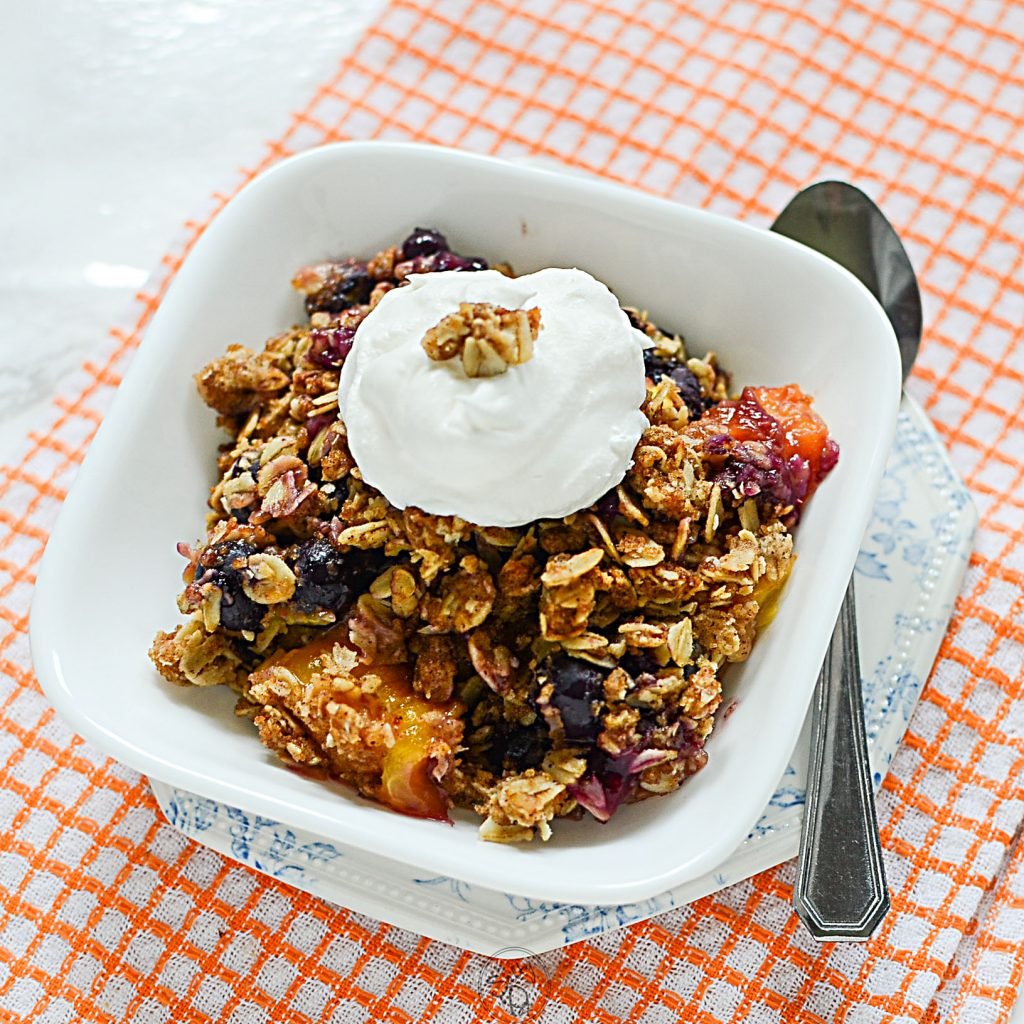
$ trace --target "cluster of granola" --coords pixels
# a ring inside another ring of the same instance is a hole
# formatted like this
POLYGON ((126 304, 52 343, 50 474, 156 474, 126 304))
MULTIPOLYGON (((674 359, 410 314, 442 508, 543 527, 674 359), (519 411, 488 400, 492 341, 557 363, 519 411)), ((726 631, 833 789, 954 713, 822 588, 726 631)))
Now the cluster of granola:
POLYGON ((447 315, 427 331, 421 345, 430 358, 436 361, 447 361, 459 356, 467 377, 490 377, 506 372, 510 366, 523 364, 532 358, 534 344, 539 332, 541 319, 539 308, 523 309, 507 309, 488 303, 460 303, 458 312, 447 315))
POLYGON ((197 374, 198 391, 233 439, 221 450, 204 541, 179 548, 188 560, 179 607, 188 621, 155 639, 150 656, 165 678, 180 685, 228 685, 238 692, 238 713, 253 719, 263 742, 285 762, 349 782, 363 793, 407 813, 444 818, 449 802, 478 811, 484 839, 507 842, 549 837, 553 818, 589 814, 605 822, 620 804, 673 791, 708 760, 704 745, 722 700, 720 673, 728 663, 745 660, 794 561, 788 525, 835 455, 798 465, 793 408, 815 426, 792 388, 781 403, 774 389, 728 402, 728 381, 713 357, 687 359, 681 338, 665 335, 637 310, 627 312, 648 338, 646 415, 649 421, 626 478, 593 507, 515 529, 489 527, 393 506, 360 478, 336 409, 338 374, 360 322, 382 295, 413 273, 439 269, 475 270, 487 265, 452 253, 440 233, 419 228, 405 242, 374 257, 302 268, 292 284, 305 295, 309 321, 269 340, 261 352, 235 345, 197 374))

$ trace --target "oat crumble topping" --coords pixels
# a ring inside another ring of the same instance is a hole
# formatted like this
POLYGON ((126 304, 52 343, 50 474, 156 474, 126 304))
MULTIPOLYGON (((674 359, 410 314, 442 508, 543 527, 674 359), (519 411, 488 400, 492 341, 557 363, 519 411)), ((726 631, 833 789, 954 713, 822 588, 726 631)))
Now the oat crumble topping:
MULTIPOLYGON (((671 792, 708 762, 706 743, 722 700, 722 671, 747 657, 794 564, 792 529, 806 500, 835 463, 838 451, 799 388, 746 388, 736 400, 714 355, 689 357, 682 339, 662 332, 641 310, 626 309, 634 326, 647 335, 645 429, 625 479, 592 507, 515 529, 483 526, 413 508, 397 509, 360 478, 337 409, 337 374, 373 304, 413 272, 486 269, 484 260, 457 255, 437 230, 417 228, 404 242, 373 257, 315 264, 298 270, 292 284, 304 297, 309 320, 270 339, 260 352, 234 344, 195 377, 199 393, 231 437, 218 454, 220 478, 210 493, 207 534, 196 546, 178 545, 187 562, 178 607, 188 620, 155 639, 149 655, 166 680, 184 686, 227 685, 238 694, 237 714, 252 721, 262 742, 286 764, 340 780, 401 812, 444 820, 452 805, 476 810, 485 840, 515 842, 549 838, 555 818, 585 816, 605 822, 621 804, 671 792)), ((466 303, 426 334, 423 345, 431 359, 461 358, 469 376, 496 374, 530 358, 541 312, 466 303)))

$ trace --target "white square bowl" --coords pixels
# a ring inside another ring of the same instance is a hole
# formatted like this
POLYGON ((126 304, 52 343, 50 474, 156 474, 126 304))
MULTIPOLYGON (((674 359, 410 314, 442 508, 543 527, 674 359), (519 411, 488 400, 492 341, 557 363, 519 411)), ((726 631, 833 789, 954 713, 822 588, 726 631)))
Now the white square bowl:
POLYGON ((897 346, 886 317, 865 289, 838 265, 780 236, 616 186, 433 147, 385 143, 345 143, 317 149, 283 162, 250 184, 219 214, 189 255, 164 299, 78 475, 43 558, 31 618, 32 651, 40 681, 61 715, 94 746, 154 778, 357 848, 505 892, 570 903, 627 903, 652 896, 710 871, 736 848, 765 807, 794 747, 871 508, 895 428, 901 382, 897 346), (673 795, 622 808, 610 823, 560 822, 550 843, 515 847, 482 843, 471 815, 457 812, 454 828, 398 815, 336 786, 307 779, 287 770, 261 746, 250 724, 233 717, 231 692, 174 688, 159 677, 146 657, 152 636, 175 623, 182 562, 174 543, 201 536, 219 434, 195 391, 192 374, 233 341, 259 347, 266 338, 302 318, 300 302, 287 283, 296 267, 322 257, 374 253, 420 224, 440 227, 459 251, 511 262, 519 273, 551 266, 580 266, 608 284, 624 303, 648 309, 655 322, 685 335, 693 352, 717 351, 737 385, 797 383, 811 394, 842 450, 838 466, 810 503, 795 538, 799 559, 776 617, 747 662, 725 673, 726 694, 738 703, 710 738, 708 766, 673 795))

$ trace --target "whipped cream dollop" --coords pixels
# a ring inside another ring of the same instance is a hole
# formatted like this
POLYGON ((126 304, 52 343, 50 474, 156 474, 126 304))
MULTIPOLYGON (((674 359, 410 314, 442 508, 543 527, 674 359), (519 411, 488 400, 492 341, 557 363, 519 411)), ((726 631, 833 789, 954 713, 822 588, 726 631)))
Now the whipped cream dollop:
POLYGON ((607 286, 579 269, 549 268, 513 279, 496 271, 432 273, 412 276, 405 285, 387 293, 360 324, 340 377, 339 404, 351 451, 364 479, 399 509, 414 505, 432 514, 457 516, 481 526, 518 526, 540 518, 558 518, 590 505, 623 479, 647 420, 640 409, 645 396, 644 335, 633 327, 607 286), (492 377, 469 377, 459 359, 440 361, 429 358, 422 345, 425 333, 462 303, 487 303, 508 309, 539 308, 541 321, 531 359, 492 377))

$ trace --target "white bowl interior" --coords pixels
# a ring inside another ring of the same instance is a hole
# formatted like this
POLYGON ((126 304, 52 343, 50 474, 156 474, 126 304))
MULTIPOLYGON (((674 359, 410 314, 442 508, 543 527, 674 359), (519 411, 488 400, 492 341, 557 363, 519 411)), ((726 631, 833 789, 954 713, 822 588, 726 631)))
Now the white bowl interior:
POLYGON ((32 647, 41 679, 52 701, 78 731, 110 754, 157 778, 368 850, 500 890, 566 902, 619 903, 647 897, 710 870, 739 844, 766 804, 792 751, 882 472, 899 402, 899 365, 889 323, 864 289, 839 267, 779 236, 612 186, 444 150, 395 144, 351 143, 317 150, 280 165, 244 190, 216 219, 177 274, 84 465, 44 558, 32 619, 32 647), (728 669, 725 687, 738 706, 710 738, 710 764, 677 794, 621 809, 610 824, 559 822, 551 843, 518 848, 481 843, 471 816, 459 814, 453 829, 396 815, 338 788, 307 780, 285 769, 261 747, 250 725, 233 717, 229 693, 176 689, 160 679, 145 656, 153 634, 178 622, 174 604, 183 564, 174 542, 199 538, 220 435, 195 392, 191 375, 233 341, 259 348, 268 336, 301 318, 301 305, 287 284, 298 265, 327 256, 371 254, 420 224, 441 227, 459 251, 511 262, 519 273, 550 266, 580 266, 607 283, 623 302, 649 309, 655 321, 686 336, 693 352, 718 351, 737 385, 798 383, 812 395, 843 451, 838 467, 811 502, 797 535, 798 562, 776 619, 746 664, 728 669))

